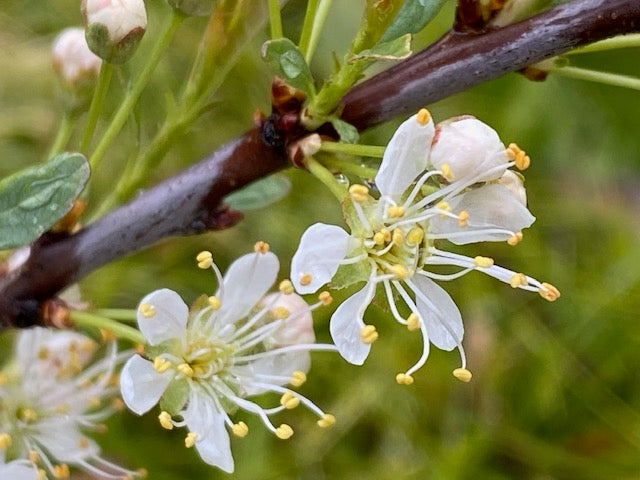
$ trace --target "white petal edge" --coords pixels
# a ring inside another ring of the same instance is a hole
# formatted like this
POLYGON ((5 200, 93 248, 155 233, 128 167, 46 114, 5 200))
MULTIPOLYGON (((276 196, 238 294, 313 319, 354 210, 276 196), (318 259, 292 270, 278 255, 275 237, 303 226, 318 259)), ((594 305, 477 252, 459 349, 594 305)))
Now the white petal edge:
POLYGON ((137 321, 140 330, 150 345, 154 346, 170 339, 183 339, 185 336, 189 312, 187 306, 180 296, 175 292, 169 289, 159 289, 147 295, 141 300, 137 313, 137 321), (145 317, 145 310, 146 306, 150 306, 154 309, 149 311, 145 317))
POLYGON ((25 460, 17 460, 4 464, 0 464, 0 478, 4 479, 19 480, 39 480, 38 471, 35 465, 29 463, 25 460))
POLYGON ((369 281, 365 287, 348 298, 341 303, 332 316, 330 322, 330 332, 336 346, 342 357, 350 363, 357 365, 362 365, 366 359, 371 349, 371 344, 367 344, 361 341, 360 331, 365 325, 363 321, 363 316, 374 295, 375 289, 375 285, 369 281))
POLYGON ((429 233, 445 238, 457 245, 486 241, 505 241, 513 234, 531 226, 536 219, 520 202, 507 187, 497 184, 488 184, 479 188, 465 192, 452 198, 449 202, 452 212, 457 213, 464 210, 469 214, 467 225, 463 227, 459 226, 457 219, 447 217, 443 218, 436 216, 429 223, 429 233))
POLYGON ((155 370, 152 363, 136 354, 125 363, 120 376, 120 387, 122 396, 125 403, 130 410, 139 415, 144 414, 157 404, 172 379, 172 372, 168 371, 161 374, 155 370))
POLYGON ((411 117, 399 126, 386 148, 379 170, 375 178, 375 182, 381 194, 397 200, 420 173, 426 169, 428 162, 431 146, 435 133, 435 129, 432 118, 423 126, 418 120, 418 114, 411 117))
POLYGON ((197 434, 195 446, 203 461, 222 470, 227 473, 232 473, 234 469, 234 462, 231 451, 229 435, 225 427, 225 415, 217 410, 210 399, 192 392, 187 408, 183 413, 183 417, 190 432, 194 432, 197 434))
POLYGON ((462 340, 464 333, 464 328, 461 315, 455 303, 444 289, 427 277, 420 275, 415 275, 411 282, 418 288, 422 295, 416 294, 417 306, 425 325, 429 339, 435 346, 443 350, 454 350, 462 340), (450 332, 454 333, 458 340, 454 339, 450 332))
POLYGON ((315 293, 320 287, 329 282, 336 272, 341 262, 347 255, 350 241, 350 236, 345 230, 337 226, 320 223, 313 224, 303 233, 297 250, 293 257, 291 267, 291 280, 297 292, 301 294, 315 293), (311 282, 305 286, 301 282, 301 278, 307 274, 311 274, 311 282))
POLYGON ((230 265, 223 279, 223 291, 221 295, 222 305, 218 313, 221 323, 232 323, 246 316, 253 307, 258 303, 271 287, 276 280, 279 269, 279 262, 276 255, 269 251, 264 253, 257 252, 241 256, 230 265))

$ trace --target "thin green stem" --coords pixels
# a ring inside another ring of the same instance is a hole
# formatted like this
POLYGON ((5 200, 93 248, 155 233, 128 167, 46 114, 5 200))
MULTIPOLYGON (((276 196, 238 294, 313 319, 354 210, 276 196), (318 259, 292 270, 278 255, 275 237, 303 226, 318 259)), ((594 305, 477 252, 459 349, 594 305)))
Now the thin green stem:
POLYGON ((65 148, 73 132, 74 121, 76 117, 75 115, 69 112, 65 112, 62 118, 55 138, 46 158, 47 160, 59 153, 65 148))
POLYGON ((341 203, 347 195, 347 188, 339 183, 337 181, 333 174, 324 166, 312 157, 307 157, 304 161, 305 165, 311 174, 315 176, 320 181, 333 193, 341 203))
POLYGON ((340 142, 323 141, 319 150, 321 151, 333 153, 340 153, 357 156, 361 156, 378 158, 382 158, 386 147, 382 146, 363 145, 342 143, 340 142))
POLYGON ((343 173, 355 175, 364 179, 373 179, 378 171, 377 169, 357 164, 352 162, 344 161, 332 156, 319 156, 317 160, 324 166, 328 168, 328 169, 337 170, 343 173))
POLYGON ((171 40, 175 32, 185 17, 177 10, 172 10, 172 13, 167 22, 163 32, 160 36, 150 54, 145 65, 131 88, 126 95, 110 124, 90 158, 90 164, 93 170, 95 170, 109 147, 124 125, 144 88, 148 83, 154 70, 171 40))
POLYGON ((633 77, 614 73, 602 72, 574 67, 558 67, 550 70, 548 72, 576 79, 590 81, 614 86, 623 87, 636 90, 640 90, 640 78, 633 77))
POLYGON ((132 309, 97 309, 92 312, 96 315, 109 318, 120 321, 133 322, 137 321, 137 311, 132 309))
POLYGON ((274 39, 283 38, 283 33, 282 22, 280 10, 279 0, 269 0, 269 14, 270 20, 271 38, 274 39))
POLYGON ((300 51, 306 60, 308 53, 310 38, 319 0, 308 0, 307 5, 305 16, 298 46, 300 51))
POLYGON ((565 54, 580 54, 604 51, 616 49, 640 47, 640 34, 629 34, 615 37, 596 42, 581 48, 575 49, 568 52, 565 54))
POLYGON ((145 344, 146 340, 140 331, 130 326, 122 324, 114 320, 91 313, 74 310, 71 313, 71 319, 76 325, 108 330, 108 331, 113 333, 117 338, 128 340, 134 343, 145 344))
POLYGON ((313 17, 313 22, 309 36, 308 44, 306 46, 304 54, 307 65, 311 62, 322 30, 330 8, 331 6, 332 0, 320 0, 319 4, 313 17))
POLYGON ((102 62, 100 73, 91 103, 84 132, 81 141, 79 150, 83 153, 87 154, 99 117, 100 117, 113 72, 113 64, 106 62, 102 62))

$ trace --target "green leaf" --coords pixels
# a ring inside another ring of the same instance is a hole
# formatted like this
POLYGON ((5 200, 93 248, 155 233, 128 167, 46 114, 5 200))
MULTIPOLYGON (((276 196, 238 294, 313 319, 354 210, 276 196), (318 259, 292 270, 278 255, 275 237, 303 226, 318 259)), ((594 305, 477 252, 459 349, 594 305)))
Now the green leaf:
POLYGON ((189 385, 186 379, 180 379, 182 380, 172 381, 163 394, 160 403, 160 408, 172 415, 178 415, 188 400, 189 392, 189 385))
POLYGON ((232 208, 236 210, 243 211, 258 209, 279 201, 287 195, 291 188, 291 183, 287 177, 283 175, 272 175, 252 183, 246 187, 231 194, 225 197, 224 201, 232 208))
POLYGON ((408 33, 411 34, 416 33, 423 29, 437 14, 447 0, 406 0, 381 38, 379 42, 388 42, 408 33))
POLYGON ((405 34, 393 40, 376 44, 373 48, 364 50, 349 58, 348 62, 351 63, 362 60, 372 60, 376 61, 381 60, 400 60, 408 57, 412 54, 411 47, 411 34, 405 34))
POLYGON ((0 181, 0 249, 11 248, 31 243, 52 226, 70 210, 74 201, 83 189, 90 174, 89 164, 83 155, 76 153, 61 153, 46 163, 22 170, 0 181))
POLYGON ((334 128, 339 135, 341 141, 347 143, 354 144, 358 142, 359 138, 359 134, 357 129, 352 125, 338 118, 334 117, 331 119, 331 123, 334 128))
POLYGON ((275 74, 283 78, 288 84, 305 92, 310 97, 315 94, 315 89, 311 72, 302 54, 296 45, 288 39, 284 38, 266 41, 262 47, 262 55, 269 65, 275 74))

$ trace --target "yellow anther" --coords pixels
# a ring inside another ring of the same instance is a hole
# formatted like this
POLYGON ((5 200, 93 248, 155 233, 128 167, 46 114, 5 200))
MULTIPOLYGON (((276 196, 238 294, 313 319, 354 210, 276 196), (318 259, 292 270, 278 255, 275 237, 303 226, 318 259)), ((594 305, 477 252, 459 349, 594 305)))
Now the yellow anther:
POLYGON ((380 233, 382 233, 385 242, 389 242, 391 239, 391 233, 388 229, 384 228, 380 230, 380 233))
POLYGON ((153 365, 155 370, 159 373, 163 373, 173 366, 172 365, 170 361, 159 356, 158 356, 154 358, 154 360, 153 365))
POLYGON ((241 421, 232 426, 231 429, 232 433, 236 436, 241 438, 245 437, 248 433, 249 429, 245 422, 241 421))
POLYGON ((375 326, 371 325, 367 325, 360 329, 360 337, 362 342, 366 344, 371 344, 377 340, 379 335, 377 331, 375 326))
POLYGON ((411 313, 407 319, 407 329, 410 331, 415 331, 420 329, 421 325, 419 316, 415 313, 411 313))
POLYGON ((259 241, 255 243, 254 247, 254 251, 257 253, 265 254, 265 253, 269 252, 270 248, 269 244, 263 241, 259 241))
POLYGON ((402 265, 397 264, 393 265, 389 268, 389 272, 393 274, 397 277, 402 280, 407 278, 411 275, 410 274, 409 270, 405 267, 402 265))
POLYGON ((362 203, 366 202, 369 197, 369 190, 366 186, 359 184, 353 184, 349 189, 349 193, 352 200, 357 203, 362 203))
POLYGON ((48 359, 50 355, 50 351, 45 346, 38 351, 37 356, 39 360, 46 360, 48 359))
POLYGON ((274 308, 271 313, 275 319, 285 319, 289 317, 290 315, 290 311, 284 307, 280 306, 279 306, 275 308, 274 308))
POLYGON ((175 427, 172 421, 171 416, 168 412, 164 411, 163 411, 159 414, 158 419, 160 424, 164 429, 171 430, 175 427))
POLYGON ((280 426, 276 428, 275 433, 276 436, 280 439, 284 440, 288 439, 292 436, 294 432, 293 430, 289 425, 285 424, 281 424, 280 426))
POLYGON ((522 273, 516 273, 511 277, 509 282, 511 286, 511 287, 516 288, 528 285, 528 282, 526 276, 522 273))
POLYGON ((190 432, 185 438, 184 442, 186 448, 192 448, 195 444, 198 437, 198 434, 195 432, 190 432))
POLYGON ((39 463, 40 459, 40 456, 38 452, 34 450, 30 450, 28 453, 28 460, 35 464, 39 463))
POLYGON ((82 449, 86 449, 89 448, 90 444, 89 440, 85 437, 81 437, 78 442, 78 447, 82 449))
POLYGON ((326 306, 331 304, 333 300, 334 299, 332 297, 328 291, 324 291, 319 294, 318 298, 321 303, 326 306))
MULTIPOLYGON (((105 342, 113 341, 117 339, 117 336, 111 331, 100 327, 99 331, 102 340, 105 342)), ((73 351, 74 355, 70 358, 70 362, 74 365, 71 365, 73 369, 81 370, 82 366, 81 368, 79 357, 77 353, 73 351)))
POLYGON ((468 370, 465 368, 456 368, 453 372, 453 376, 459 380, 466 383, 470 382, 472 378, 472 373, 468 370))
POLYGON ((462 210, 458 215, 458 223, 460 227, 466 227, 468 223, 469 216, 469 212, 462 210))
POLYGON ((210 268, 213 263, 212 253, 208 251, 201 251, 196 257, 196 259, 198 263, 198 267, 202 269, 205 269, 210 268))
POLYGON ((280 282, 279 287, 280 292, 286 295, 290 295, 294 292, 294 288, 292 282, 289 280, 282 280, 284 281, 280 282))
POLYGON ((209 296, 208 298, 208 302, 209 306, 213 311, 218 310, 221 306, 221 302, 219 298, 215 296, 209 296))
POLYGON ((145 303, 144 303, 139 306, 139 312, 144 316, 142 317, 148 318, 153 317, 155 314, 155 309, 152 305, 145 303))
POLYGON ((95 396, 92 396, 87 399, 89 404, 92 408, 96 408, 100 407, 102 403, 100 398, 95 396))
POLYGON ((494 261, 492 258, 480 256, 476 256, 473 261, 474 265, 478 267, 487 268, 488 268, 494 265, 494 261))
POLYGON ((177 366, 177 370, 183 374, 184 376, 189 378, 193 377, 194 373, 194 371, 192 367, 187 363, 183 363, 177 366))
POLYGON ((4 373, 0 373, 0 386, 6 384, 8 380, 6 375, 4 373))
POLYGON ((559 290, 553 285, 546 282, 543 282, 538 292, 541 297, 551 302, 557 300, 561 295, 559 290))
POLYGON ((143 355, 145 351, 145 345, 143 344, 136 344, 134 347, 135 352, 139 354, 139 355, 143 355))
POLYGON ((414 383, 414 379, 412 376, 405 373, 398 373, 395 378, 397 383, 401 385, 410 385, 414 383))
POLYGON ((442 174, 443 177, 448 180, 452 180, 453 178, 453 173, 450 166, 445 163, 441 165, 440 170, 442 174))
POLYGON ((431 118, 430 113, 427 109, 423 108, 418 111, 416 118, 418 123, 423 126, 427 124, 431 118))
POLYGON ((12 443, 12 437, 7 433, 4 433, 0 434, 0 450, 6 451, 11 445, 12 443))
POLYGON ((383 245, 385 241, 384 236, 385 235, 381 232, 376 232, 373 237, 373 240, 375 244, 379 246, 383 245))
POLYGON ((530 166, 530 158, 516 143, 511 143, 508 147, 506 151, 507 155, 512 162, 513 160, 516 166, 519 170, 524 170, 530 166))
POLYGON ((305 383, 307 379, 307 377, 305 373, 301 371, 293 371, 291 379, 289 383, 293 386, 295 387, 299 387, 305 383))
POLYGON ((310 284, 312 280, 312 275, 309 273, 305 273, 307 274, 303 274, 300 279, 300 284, 304 286, 306 286, 310 284))
POLYGON ((507 243, 512 246, 514 246, 518 244, 522 241, 523 237, 523 233, 521 232, 516 232, 516 233, 507 239, 507 243))
POLYGON ((20 417, 23 421, 30 422, 34 422, 38 419, 38 415, 36 411, 32 409, 28 408, 26 408, 20 411, 20 417))
MULTIPOLYGON (((148 470, 144 468, 138 468, 136 472, 138 478, 143 479, 147 478, 148 474, 148 470)), ((134 480, 133 478, 130 480, 134 480)))
POLYGON ((442 201, 436 204, 436 208, 443 211, 447 211, 447 212, 451 210, 451 208, 448 202, 444 201, 442 201))
POLYGON ((38 469, 37 476, 37 480, 46 480, 47 478, 47 472, 43 469, 38 469))
POLYGON ((282 396, 280 400, 280 404, 287 409, 293 409, 297 407, 300 403, 300 402, 299 398, 295 396, 292 392, 287 392, 282 395, 282 396))
POLYGON ((56 405, 55 411, 58 413, 63 415, 68 414, 70 410, 70 406, 68 404, 64 403, 57 406, 56 405))
POLYGON ((424 238, 424 231, 422 228, 418 227, 413 227, 408 233, 406 239, 407 237, 407 242, 411 245, 416 245, 421 244, 424 238))
POLYGON ((393 230, 392 239, 393 243, 396 245, 400 245, 402 244, 404 239, 404 235, 401 229, 397 228, 393 230))
POLYGON ((326 413, 322 415, 321 419, 317 421, 317 425, 322 428, 327 428, 335 424, 336 420, 335 416, 331 414, 326 413))
POLYGON ((70 474, 70 470, 67 464, 60 464, 58 465, 53 466, 53 470, 52 473, 54 478, 59 479, 65 479, 69 478, 70 474))
POLYGON ((399 218, 405 215, 405 207, 403 206, 392 206, 388 208, 387 213, 390 219, 391 218, 399 218))
POLYGON ((118 397, 116 397, 111 400, 111 407, 116 411, 124 411, 125 407, 125 405, 122 399, 118 397))

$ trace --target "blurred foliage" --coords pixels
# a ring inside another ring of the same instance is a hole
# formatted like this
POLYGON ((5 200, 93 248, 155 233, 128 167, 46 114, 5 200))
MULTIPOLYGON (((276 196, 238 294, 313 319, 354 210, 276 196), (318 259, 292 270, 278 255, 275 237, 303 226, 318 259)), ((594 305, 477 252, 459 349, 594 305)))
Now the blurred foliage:
MULTIPOLYGON (((467 331, 465 342, 474 381, 462 385, 450 373, 458 364, 457 354, 433 349, 428 364, 416 376, 414 386, 398 386, 393 378, 419 357, 420 340, 371 306, 367 320, 377 326, 381 336, 364 367, 349 366, 336 355, 317 353, 304 393, 337 417, 338 423, 329 430, 318 429, 308 413, 281 415, 297 432, 285 443, 272 436, 253 418, 244 418, 251 430, 249 437, 232 441, 238 479, 517 479, 640 479, 640 136, 638 132, 639 93, 557 77, 533 84, 515 73, 429 106, 436 120, 469 113, 492 125, 506 142, 517 141, 534 161, 526 173, 530 208, 538 219, 517 248, 501 244, 476 245, 456 251, 495 257, 497 263, 557 285, 563 296, 553 304, 475 273, 445 286, 461 308, 467 331)), ((300 235, 312 222, 341 223, 340 209, 328 192, 301 170, 287 172, 294 186, 289 197, 266 209, 247 213, 245 220, 230 230, 185 239, 174 239, 101 269, 82 282, 84 298, 102 307, 134 307, 143 294, 161 287, 176 289, 187 301, 216 288, 213 274, 195 269, 195 253, 210 248, 222 269, 260 239, 268 241, 282 260, 283 279, 300 235)), ((37 162, 47 150, 60 118, 48 46, 58 30, 81 22, 77 0, 4 0, 0 20, 0 174, 37 162)), ((259 57, 259 45, 268 37, 261 31, 218 94, 214 106, 169 153, 158 171, 150 174, 149 185, 194 162, 250 126, 255 109, 268 110, 269 73, 259 57)), ((153 480, 184 478, 213 479, 227 476, 199 461, 196 452, 181 447, 185 431, 163 431, 152 414, 140 420, 126 413, 109 421, 110 433, 97 438, 112 458, 131 467, 146 466, 153 480)), ((206 19, 189 19, 181 28, 151 87, 145 90, 133 121, 124 131, 93 180, 92 200, 98 202, 132 151, 144 146, 162 119, 164 96, 179 91, 206 19)), ((311 68, 319 79, 330 74, 333 51, 341 57, 358 25, 361 2, 335 2, 311 68)), ((574 57, 578 65, 640 76, 639 49, 574 57)), ((150 47, 162 16, 169 11, 161 0, 150 0, 148 34, 128 67, 133 72, 150 47)), ((414 45, 420 48, 446 30, 453 18, 451 1, 414 45)), ((297 38, 305 3, 291 0, 284 11, 285 33, 297 38)), ((385 144, 400 119, 364 134, 364 143, 385 144)), ((317 311, 317 336, 327 341, 331 307, 317 311)), ((127 81, 121 74, 110 90, 108 112, 114 110, 127 81)))

